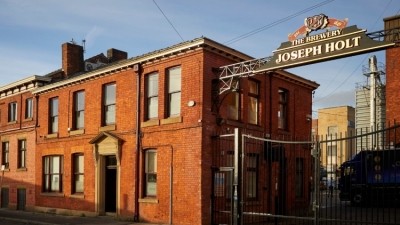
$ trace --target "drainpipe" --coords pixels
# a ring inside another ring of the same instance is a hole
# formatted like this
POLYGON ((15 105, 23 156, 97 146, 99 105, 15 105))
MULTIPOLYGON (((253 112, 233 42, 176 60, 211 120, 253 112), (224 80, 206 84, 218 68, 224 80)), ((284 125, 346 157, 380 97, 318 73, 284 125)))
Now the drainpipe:
POLYGON ((139 183, 140 176, 139 172, 140 166, 139 167, 140 161, 140 137, 141 133, 140 126, 140 95, 141 73, 140 64, 136 64, 135 66, 134 64, 134 70, 136 71, 137 75, 137 85, 136 90, 137 88, 136 94, 137 98, 136 99, 136 156, 135 177, 135 184, 134 213, 134 221, 139 221, 139 183))

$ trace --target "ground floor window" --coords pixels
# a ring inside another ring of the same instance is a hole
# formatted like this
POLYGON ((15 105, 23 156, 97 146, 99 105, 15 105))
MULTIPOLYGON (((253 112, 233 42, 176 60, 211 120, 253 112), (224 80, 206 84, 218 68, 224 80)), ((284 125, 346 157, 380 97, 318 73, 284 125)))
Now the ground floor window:
POLYGON ((83 193, 84 191, 84 155, 81 153, 77 153, 73 155, 73 177, 74 175, 73 184, 73 193, 83 193))
POLYGON ((145 197, 155 197, 157 194, 157 151, 152 149, 153 150, 147 150, 145 153, 145 197))
POLYGON ((43 191, 46 192, 62 192, 62 187, 63 161, 63 157, 59 155, 53 155, 49 156, 44 156, 43 159, 43 191))

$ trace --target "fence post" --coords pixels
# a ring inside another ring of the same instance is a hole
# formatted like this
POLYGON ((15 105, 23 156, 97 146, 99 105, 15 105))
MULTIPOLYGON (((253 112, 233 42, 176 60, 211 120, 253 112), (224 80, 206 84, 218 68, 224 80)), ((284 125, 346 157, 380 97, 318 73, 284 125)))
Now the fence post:
POLYGON ((242 167, 241 163, 242 151, 242 133, 240 129, 235 127, 234 132, 234 169, 233 196, 234 200, 233 205, 234 203, 233 212, 233 224, 236 225, 241 225, 242 218, 241 206, 242 196, 242 192, 241 188, 242 184, 242 170, 241 172, 242 167))
POLYGON ((320 181, 320 142, 317 140, 314 144, 314 146, 311 153, 314 159, 314 200, 313 204, 314 218, 314 225, 318 225, 319 223, 319 208, 320 204, 319 199, 320 189, 319 185, 320 181))

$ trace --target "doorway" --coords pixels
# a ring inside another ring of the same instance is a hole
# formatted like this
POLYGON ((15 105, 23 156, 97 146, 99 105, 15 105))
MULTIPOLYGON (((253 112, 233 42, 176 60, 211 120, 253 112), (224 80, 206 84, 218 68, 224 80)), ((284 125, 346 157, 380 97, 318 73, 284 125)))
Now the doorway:
POLYGON ((117 163, 116 156, 105 156, 105 188, 104 186, 105 194, 105 212, 116 213, 117 197, 117 163))

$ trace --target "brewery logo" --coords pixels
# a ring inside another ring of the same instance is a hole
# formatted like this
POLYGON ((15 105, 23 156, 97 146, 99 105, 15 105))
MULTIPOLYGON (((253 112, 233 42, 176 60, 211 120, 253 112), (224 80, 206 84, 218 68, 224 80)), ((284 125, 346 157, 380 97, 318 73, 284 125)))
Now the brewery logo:
POLYGON ((305 18, 304 23, 305 24, 293 33, 289 34, 288 37, 289 41, 293 41, 295 40, 300 36, 307 36, 312 32, 331 27, 336 27, 340 29, 342 29, 347 26, 348 20, 349 19, 337 20, 339 19, 329 18, 324 14, 318 14, 320 15, 316 15, 309 17, 305 18))

